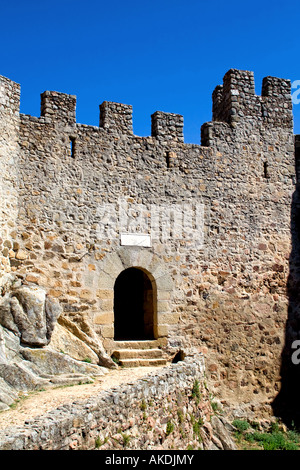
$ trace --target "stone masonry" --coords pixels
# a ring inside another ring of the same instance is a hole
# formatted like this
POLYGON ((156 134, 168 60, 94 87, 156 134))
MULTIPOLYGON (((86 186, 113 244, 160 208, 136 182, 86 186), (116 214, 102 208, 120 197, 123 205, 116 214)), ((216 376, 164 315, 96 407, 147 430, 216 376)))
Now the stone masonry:
POLYGON ((2 271, 15 273, 25 284, 42 286, 64 309, 58 322, 82 333, 92 349, 95 336, 99 339, 109 356, 117 349, 114 334, 115 281, 124 270, 134 267, 143 271, 151 282, 153 298, 153 339, 170 360, 180 351, 191 347, 205 355, 208 379, 216 397, 230 405, 245 403, 263 404, 273 402, 282 387, 282 352, 289 340, 299 334, 296 322, 285 325, 291 316, 291 300, 287 287, 292 259, 291 215, 293 194, 296 190, 295 152, 290 81, 269 76, 263 80, 261 96, 255 94, 253 72, 231 69, 225 74, 223 82, 213 91, 212 120, 201 127, 201 145, 183 143, 183 116, 157 111, 151 117, 151 136, 141 137, 132 134, 132 106, 105 101, 100 107, 99 127, 76 123, 76 96, 46 90, 41 96, 41 117, 19 114, 19 85, 0 76, 0 267, 2 271), (124 234, 130 235, 128 244, 121 240, 124 234), (145 239, 138 243, 140 234, 145 239))

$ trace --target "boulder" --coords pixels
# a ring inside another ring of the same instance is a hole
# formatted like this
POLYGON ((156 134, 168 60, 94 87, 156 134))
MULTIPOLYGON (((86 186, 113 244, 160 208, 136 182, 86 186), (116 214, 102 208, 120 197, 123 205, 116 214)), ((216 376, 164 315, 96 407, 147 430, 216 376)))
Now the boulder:
POLYGON ((20 349, 20 339, 18 335, 0 325, 0 363, 9 363, 18 362, 20 359, 19 353, 20 349))
POLYGON ((68 355, 74 359, 83 361, 88 359, 91 363, 96 364, 99 362, 98 355, 84 342, 64 327, 58 323, 56 323, 51 338, 49 345, 50 346, 57 351, 62 352, 68 355))
POLYGON ((53 300, 48 298, 44 289, 34 286, 27 286, 23 285, 13 290, 11 300, 11 312, 20 335, 22 343, 32 346, 43 346, 49 343, 55 322, 62 311, 61 307, 53 300))
POLYGON ((22 362, 10 364, 0 364, 0 377, 11 387, 16 391, 27 391, 38 390, 48 385, 49 381, 42 378, 37 375, 29 368, 22 362))
POLYGON ((0 411, 2 411, 9 408, 10 404, 11 405, 17 400, 18 396, 17 392, 7 383, 5 381, 1 376, 0 378, 0 411))
MULTIPOLYGON (((224 450, 237 450, 237 448, 236 444, 233 439, 232 435, 230 431, 230 425, 225 419, 220 416, 215 415, 211 417, 211 424, 215 438, 221 443, 224 450)), ((231 429, 233 430, 233 428, 231 425, 231 429)), ((213 443, 216 444, 216 442, 213 443)))
POLYGON ((56 300, 47 296, 46 290, 41 287, 33 285, 23 285, 20 279, 19 279, 10 274, 2 277, 0 288, 0 324, 20 337, 21 343, 31 346, 43 346, 49 344, 55 323, 62 312, 62 308, 56 300))

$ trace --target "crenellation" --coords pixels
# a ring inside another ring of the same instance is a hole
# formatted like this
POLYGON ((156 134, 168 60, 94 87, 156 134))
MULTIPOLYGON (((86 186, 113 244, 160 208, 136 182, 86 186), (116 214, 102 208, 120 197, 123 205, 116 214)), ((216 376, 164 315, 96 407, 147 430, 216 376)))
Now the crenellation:
POLYGON ((257 125, 260 124, 267 126, 282 127, 292 127, 293 123, 292 113, 291 90, 291 85, 289 80, 281 79, 274 77, 264 77, 262 84, 262 96, 255 95, 254 76, 252 72, 235 70, 231 69, 225 74, 222 85, 217 86, 213 93, 213 121, 222 121, 230 124, 234 124, 243 120, 254 119, 257 125))
POLYGON ((113 134, 121 135, 123 134, 128 135, 132 135, 132 107, 133 106, 129 105, 105 101, 100 105, 100 119, 99 126, 107 131, 108 133, 113 134))
POLYGON ((264 97, 272 97, 280 99, 284 99, 290 102, 291 96, 291 81, 286 79, 268 76, 263 78, 262 85, 262 90, 261 95, 264 97))
POLYGON ((59 93, 54 91, 46 91, 41 94, 41 117, 48 118, 50 122, 67 125, 74 125, 76 122, 76 96, 72 95, 68 95, 63 93, 59 93))
POLYGON ((156 111, 151 117, 151 136, 159 140, 164 141, 184 142, 183 131, 183 116, 178 114, 170 113, 165 113, 160 111, 156 111))
POLYGON ((231 123, 237 122, 243 116, 249 114, 249 103, 253 103, 253 95, 255 94, 254 87, 254 77, 252 72, 230 69, 225 75, 223 79, 223 85, 216 87, 213 93, 213 120, 231 123))
POLYGON ((213 120, 216 121, 221 121, 225 120, 224 111, 224 106, 223 89, 223 85, 217 85, 212 94, 212 110, 213 120))
POLYGON ((18 83, 14 82, 6 77, 0 76, 0 109, 6 109, 6 111, 17 116, 19 112, 20 106, 20 86, 18 83))

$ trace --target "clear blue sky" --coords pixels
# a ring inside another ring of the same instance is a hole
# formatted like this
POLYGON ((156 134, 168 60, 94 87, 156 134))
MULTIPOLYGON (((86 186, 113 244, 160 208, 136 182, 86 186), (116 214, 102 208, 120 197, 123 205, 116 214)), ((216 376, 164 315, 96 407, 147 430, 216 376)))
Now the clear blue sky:
MULTIPOLYGON (((233 68, 253 71, 255 75, 256 93, 260 94, 262 77, 269 75, 300 81, 299 40, 299 4, 274 0, 245 2, 234 0, 221 1, 179 0, 80 0, 56 0, 48 1, 26 0, 1 1, 1 27, 0 74, 21 84, 21 113, 40 115, 40 93, 48 89, 77 95, 77 122, 93 125, 99 124, 99 105, 104 99, 133 105, 133 125, 135 134, 142 136, 151 134, 151 114, 157 110, 183 114, 185 142, 200 144, 200 128, 203 123, 211 120, 211 95, 215 86, 222 83, 223 77, 228 69, 233 68)), ((294 106, 295 133, 300 133, 300 103, 294 106)))

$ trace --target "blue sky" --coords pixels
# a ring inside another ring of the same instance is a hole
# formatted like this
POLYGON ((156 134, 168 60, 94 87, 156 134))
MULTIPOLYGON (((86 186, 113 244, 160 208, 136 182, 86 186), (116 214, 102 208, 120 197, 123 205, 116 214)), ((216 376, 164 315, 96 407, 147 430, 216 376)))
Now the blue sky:
MULTIPOLYGON (((216 85, 221 84, 227 69, 234 68, 254 71, 256 91, 260 95, 262 78, 269 75, 300 81, 299 42, 299 5, 276 1, 254 1, 246 3, 234 0, 208 2, 192 0, 125 0, 96 1, 60 0, 47 1, 25 0, 1 1, 1 27, 0 74, 21 84, 21 113, 40 115, 40 93, 48 89, 77 95, 77 122, 93 125, 99 124, 99 104, 105 100, 125 103, 133 105, 133 128, 136 135, 145 136, 151 133, 151 114, 157 110, 182 114, 184 118, 184 133, 186 142, 200 144, 200 128, 203 123, 211 120, 211 94, 216 85)), ((300 133, 300 103, 294 106, 294 133, 300 133)))

